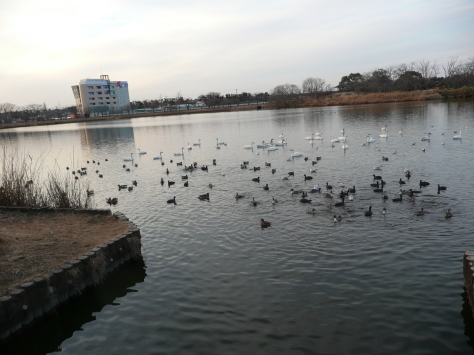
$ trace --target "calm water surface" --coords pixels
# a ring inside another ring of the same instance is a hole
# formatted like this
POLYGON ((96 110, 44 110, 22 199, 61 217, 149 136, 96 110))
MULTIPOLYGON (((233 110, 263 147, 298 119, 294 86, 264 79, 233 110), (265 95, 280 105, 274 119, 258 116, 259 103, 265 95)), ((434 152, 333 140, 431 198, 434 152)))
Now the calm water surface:
POLYGON ((18 129, 0 132, 1 144, 44 160, 46 166, 88 168, 88 180, 95 191, 95 207, 108 208, 106 197, 118 197, 119 203, 111 209, 123 212, 142 229, 144 265, 133 265, 113 275, 106 283, 7 346, 6 352, 40 354, 58 351, 68 354, 245 354, 473 354, 474 329, 470 310, 463 295, 462 257, 465 250, 473 249, 474 206, 471 194, 474 182, 474 110, 472 102, 395 104, 174 116, 18 129), (334 186, 335 198, 329 199, 318 193, 308 195, 316 214, 306 214, 308 205, 299 202, 300 196, 290 194, 291 189, 309 191, 316 183, 323 187, 328 183, 334 186), (419 180, 431 182, 413 202, 392 203, 400 188, 399 178, 408 181, 402 188, 419 190, 419 180), (327 207, 338 201, 338 182, 357 189, 353 201, 345 201, 345 207, 327 207), (284 134, 289 144, 271 152, 256 148, 256 144, 284 134), (374 173, 383 177, 390 200, 386 200, 370 186, 374 173), (175 163, 209 165, 209 171, 185 172, 175 163), (332 148, 331 137, 340 137, 342 128, 347 133, 349 149, 344 151, 338 142, 332 148), (134 179, 139 183, 131 192, 117 189, 117 184, 130 184, 134 179), (312 144, 303 138, 322 131, 323 139, 312 144), (270 228, 260 229, 261 217, 273 223, 270 228), (133 152, 137 166, 122 160, 133 152), (304 157, 289 159, 292 150, 304 153, 304 157), (388 128, 388 138, 378 138, 382 127, 388 128), (210 201, 200 201, 197 196, 210 192, 210 201), (364 146, 368 132, 377 142, 364 146), (462 131, 463 140, 453 140, 454 131, 462 131), (410 181, 404 177, 404 168, 413 171, 410 181), (316 157, 321 157, 314 172, 309 172, 316 157), (188 174, 189 187, 184 187, 181 176, 188 174), (452 220, 443 217, 449 207, 453 213, 452 220), (162 152, 164 165, 152 157, 162 152), (429 142, 420 141, 429 131, 432 135, 429 142), (228 143, 216 150, 216 139, 228 143), (243 146, 254 142, 254 150, 244 150, 243 146), (249 169, 240 169, 242 161, 249 161, 249 169), (172 156, 184 147, 184 157, 172 156), (438 195, 437 184, 448 187, 438 195), (177 205, 165 203, 176 195, 177 205), (363 215, 372 205, 373 217, 363 215), (426 212, 422 217, 414 214, 423 207, 426 212), (332 220, 335 213, 343 218, 339 223, 332 220), (201 146, 186 147, 201 139, 201 146), (105 178, 99 179, 94 170, 99 170, 105 178), (305 183, 303 174, 314 177, 305 183), (246 196, 236 201, 236 192, 246 196), (294 177, 280 179, 293 171, 294 177), (168 188, 167 180, 177 182, 168 188), (137 149, 148 152, 139 156, 137 149), (132 170, 126 173, 123 163, 132 170), (388 214, 379 213, 385 207, 388 214))

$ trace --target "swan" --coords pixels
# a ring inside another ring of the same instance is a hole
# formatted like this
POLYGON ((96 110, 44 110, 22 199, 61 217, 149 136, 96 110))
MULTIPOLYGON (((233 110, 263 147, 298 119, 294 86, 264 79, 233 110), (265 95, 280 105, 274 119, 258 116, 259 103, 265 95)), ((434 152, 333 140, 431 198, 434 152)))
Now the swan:
POLYGON ((374 143, 375 141, 375 139, 369 134, 368 134, 366 139, 367 143, 374 143))
POLYGON ((397 133, 401 136, 403 135, 403 130, 401 130, 397 133))
POLYGON ((184 156, 184 147, 183 147, 181 152, 177 152, 172 155, 176 156, 184 156))
POLYGON ((273 151, 278 150, 278 148, 274 146, 271 146, 267 148, 267 151, 273 151))
POLYGON ((147 154, 147 152, 145 151, 141 151, 138 147, 137 151, 138 149, 138 154, 141 155, 147 154))
POLYGON ((253 149, 253 146, 254 142, 253 142, 249 145, 244 145, 243 148, 246 149, 253 149))
POLYGON ((134 161, 133 154, 134 153, 131 153, 131 157, 129 158, 125 158, 122 160, 127 161, 134 161))
POLYGON ((316 133, 314 133, 314 135, 313 139, 316 140, 323 140, 322 134, 324 133, 318 132, 316 133))
POLYGON ((388 138, 388 130, 385 130, 386 133, 380 134, 379 137, 382 138, 388 138))
POLYGON ((330 142, 333 143, 338 143, 341 141, 337 138, 333 138, 333 140, 332 138, 330 142))
POLYGON ((284 134, 282 133, 283 134, 279 135, 280 136, 278 137, 283 139, 284 138, 284 134))
POLYGON ((354 197, 354 195, 350 194, 348 196, 349 201, 353 201, 354 197))
POLYGON ((421 141, 430 141, 431 139, 431 133, 428 133, 428 135, 423 137, 422 137, 421 141))
POLYGON ((461 132, 460 130, 459 135, 454 135, 453 138, 455 140, 462 140, 462 130, 461 132))
MULTIPOLYGON (((346 150, 347 149, 350 147, 346 144, 344 144, 342 145, 342 149, 346 150)), ((344 143, 346 142, 344 139, 344 143)))
POLYGON ((291 155, 291 157, 298 157, 303 156, 303 153, 299 152, 294 152, 294 151, 293 149, 289 150, 293 152, 291 155))
POLYGON ((187 148, 188 150, 192 150, 192 147, 188 141, 188 145, 187 148))
POLYGON ((218 145, 225 145, 227 144, 223 141, 219 141, 217 137, 216 139, 218 145))
POLYGON ((164 152, 160 152, 160 155, 154 156, 153 159, 156 160, 161 160, 162 158, 162 153, 164 152))
POLYGON ((200 146, 201 144, 201 139, 199 139, 198 142, 193 143, 193 146, 200 146))
POLYGON ((308 136, 303 139, 307 140, 313 140, 314 136, 314 134, 310 135, 312 136, 308 136))

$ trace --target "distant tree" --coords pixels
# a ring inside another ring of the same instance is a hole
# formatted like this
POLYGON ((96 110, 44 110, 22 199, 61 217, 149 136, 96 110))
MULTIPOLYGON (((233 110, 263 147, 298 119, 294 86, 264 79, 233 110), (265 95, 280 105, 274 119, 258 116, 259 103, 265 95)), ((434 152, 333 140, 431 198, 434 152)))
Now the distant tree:
POLYGON ((416 71, 407 71, 402 74, 398 78, 395 83, 395 90, 408 91, 418 90, 422 89, 424 81, 423 80, 422 74, 416 71))
POLYGON ((346 91, 344 92, 352 91, 359 92, 363 90, 364 85, 364 81, 365 81, 363 77, 360 73, 352 73, 350 74, 342 77, 340 82, 338 86, 339 91, 346 91))
POLYGON ((6 123, 11 121, 11 116, 12 112, 16 109, 16 105, 7 102, 5 103, 1 103, 0 106, 0 121, 1 119, 3 123, 6 123))
POLYGON ((279 107, 283 107, 287 108, 292 107, 296 107, 300 104, 300 99, 301 89, 296 85, 287 83, 283 85, 278 85, 271 91, 270 101, 279 107))
POLYGON ((310 77, 310 78, 305 79, 302 84, 302 92, 308 94, 315 95, 321 92, 325 91, 326 85, 326 84, 325 80, 318 78, 314 78, 310 77))

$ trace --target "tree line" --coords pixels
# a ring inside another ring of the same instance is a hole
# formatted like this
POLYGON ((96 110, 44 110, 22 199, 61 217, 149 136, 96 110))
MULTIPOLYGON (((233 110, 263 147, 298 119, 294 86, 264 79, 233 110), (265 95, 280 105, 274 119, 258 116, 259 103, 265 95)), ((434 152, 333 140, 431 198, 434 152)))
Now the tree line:
POLYGON ((446 64, 440 65, 436 62, 425 60, 392 66, 382 69, 377 69, 364 73, 351 73, 342 77, 338 85, 333 88, 322 79, 318 78, 306 78, 300 87, 293 84, 278 85, 272 90, 269 100, 278 107, 299 107, 307 97, 318 97, 331 94, 336 90, 343 92, 372 93, 402 91, 430 90, 436 87, 445 87, 451 89, 456 89, 464 87, 474 87, 474 56, 469 58, 464 64, 457 56, 449 59, 446 64), (439 76, 442 72, 443 76, 439 76))

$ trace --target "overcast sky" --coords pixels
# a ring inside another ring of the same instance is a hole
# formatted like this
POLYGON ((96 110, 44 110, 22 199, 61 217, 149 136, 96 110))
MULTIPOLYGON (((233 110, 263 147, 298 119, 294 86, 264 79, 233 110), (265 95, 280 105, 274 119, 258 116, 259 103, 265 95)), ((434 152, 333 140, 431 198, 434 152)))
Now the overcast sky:
POLYGON ((232 0, 169 1, 151 0, 84 0, 75 2, 60 0, 2 0, 0 15, 0 103, 9 102, 20 106, 45 103, 49 107, 75 105, 71 87, 86 78, 99 78, 101 74, 108 74, 111 80, 129 81, 130 100, 156 99, 160 97, 175 97, 179 91, 183 97, 193 98, 211 91, 225 93, 271 91, 276 85, 288 83, 300 86, 304 79, 310 77, 321 78, 336 86, 343 75, 422 60, 437 61, 441 65, 454 55, 465 61, 474 55, 474 0, 386 0, 368 1, 346 0, 232 0))

